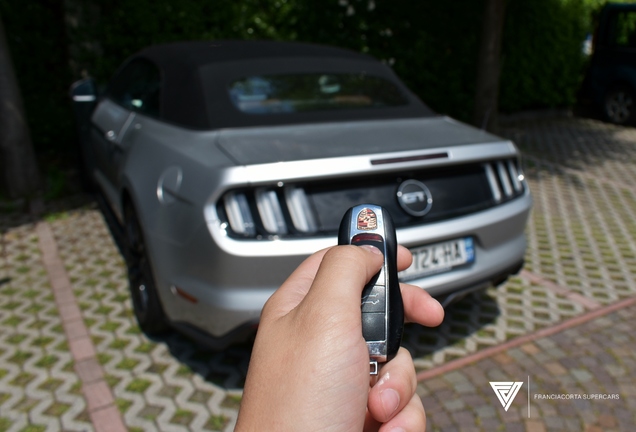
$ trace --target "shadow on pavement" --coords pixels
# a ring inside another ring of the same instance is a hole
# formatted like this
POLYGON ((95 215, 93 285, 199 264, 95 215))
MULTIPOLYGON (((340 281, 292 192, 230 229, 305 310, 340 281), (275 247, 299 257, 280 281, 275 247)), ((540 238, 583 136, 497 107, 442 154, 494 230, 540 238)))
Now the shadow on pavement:
POLYGON ((28 224, 35 223, 40 218, 45 219, 54 218, 59 214, 82 208, 87 206, 94 202, 94 198, 90 195, 81 193, 71 195, 62 199, 45 201, 42 208, 34 210, 27 200, 16 200, 12 201, 0 200, 0 234, 4 233, 13 228, 28 224))
POLYGON ((443 361, 449 361, 457 357, 463 357, 468 351, 463 342, 470 336, 479 332, 485 326, 494 322, 500 314, 500 310, 497 300, 484 291, 478 291, 467 296, 446 308, 444 320, 440 326, 433 328, 429 328, 414 324, 407 324, 403 341, 403 345, 409 350, 413 358, 419 358, 430 359, 435 353, 450 347, 455 348, 445 354, 443 361))
MULTIPOLYGON (((154 336, 145 335, 154 342, 165 344, 171 355, 180 362, 191 372, 201 376, 207 381, 226 389, 237 389, 243 387, 253 343, 253 338, 241 343, 233 345, 222 351, 215 351, 206 346, 201 345, 175 330, 170 330, 160 335, 154 336)), ((126 260, 124 231, 102 195, 96 193, 95 200, 118 250, 124 261, 126 260)))
POLYGON ((618 126, 601 120, 595 111, 584 107, 579 107, 573 111, 573 116, 577 119, 574 123, 571 118, 562 115, 550 119, 540 118, 521 118, 517 120, 509 120, 502 124, 500 135, 511 139, 521 150, 527 170, 539 170, 561 175, 568 169, 584 173, 589 173, 606 163, 623 162, 627 159, 636 159, 636 148, 633 144, 633 135, 636 131, 633 126, 618 126), (568 123, 568 127, 564 127, 564 123, 568 123), (538 159, 543 162, 537 164, 538 159))

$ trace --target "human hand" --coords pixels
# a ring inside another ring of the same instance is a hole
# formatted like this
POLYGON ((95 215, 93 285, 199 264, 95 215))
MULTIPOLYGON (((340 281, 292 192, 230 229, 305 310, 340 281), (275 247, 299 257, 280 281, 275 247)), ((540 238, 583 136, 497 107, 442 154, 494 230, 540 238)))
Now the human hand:
MULTIPOLYGON (((407 350, 401 348, 396 357, 382 366, 377 378, 369 376, 369 358, 367 346, 362 336, 360 300, 363 287, 380 268, 383 262, 382 253, 375 247, 337 246, 316 253, 303 262, 267 302, 263 310, 249 368, 236 431, 307 431, 318 430, 341 431, 387 431, 392 430, 421 431, 425 429, 425 413, 420 399, 415 393, 416 383, 414 366, 407 350)), ((444 314, 442 306, 422 289, 411 285, 401 284, 406 320, 429 326, 440 325, 444 314)), ((398 270, 409 267, 412 258, 407 249, 398 247, 398 270)))

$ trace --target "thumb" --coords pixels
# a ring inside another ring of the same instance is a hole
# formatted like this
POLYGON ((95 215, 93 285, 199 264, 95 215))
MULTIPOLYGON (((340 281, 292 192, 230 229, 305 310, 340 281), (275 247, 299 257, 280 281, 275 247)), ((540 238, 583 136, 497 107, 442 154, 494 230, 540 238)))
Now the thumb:
POLYGON ((325 254, 309 291, 302 303, 313 308, 325 309, 333 313, 345 313, 349 315, 353 310, 360 312, 360 300, 363 287, 380 269, 383 263, 383 256, 379 249, 372 246, 356 246, 344 245, 331 248, 325 254))

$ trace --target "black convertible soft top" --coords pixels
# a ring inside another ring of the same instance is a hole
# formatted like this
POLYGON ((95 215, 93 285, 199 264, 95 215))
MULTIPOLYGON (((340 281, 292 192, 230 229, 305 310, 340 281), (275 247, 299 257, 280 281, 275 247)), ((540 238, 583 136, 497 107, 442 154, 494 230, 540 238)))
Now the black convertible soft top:
POLYGON ((269 41, 241 41, 230 40, 226 41, 207 41, 179 42, 152 46, 141 50, 138 54, 151 60, 167 72, 172 66, 185 67, 192 70, 205 65, 212 63, 271 58, 316 57, 344 58, 377 62, 373 57, 345 49, 315 44, 291 42, 269 41))
POLYGON ((341 48, 305 43, 270 41, 197 41, 193 42, 179 42, 148 47, 129 58, 124 66, 138 59, 144 59, 156 65, 161 73, 161 119, 167 122, 194 129, 214 129, 232 127, 356 120, 380 118, 402 118, 428 116, 433 115, 432 111, 404 86, 390 68, 368 55, 341 48), (366 73, 379 76, 393 82, 410 102, 405 106, 371 110, 357 109, 334 112, 294 113, 259 115, 245 114, 234 107, 227 91, 229 83, 240 77, 257 74, 298 73, 303 72, 343 72, 366 73))

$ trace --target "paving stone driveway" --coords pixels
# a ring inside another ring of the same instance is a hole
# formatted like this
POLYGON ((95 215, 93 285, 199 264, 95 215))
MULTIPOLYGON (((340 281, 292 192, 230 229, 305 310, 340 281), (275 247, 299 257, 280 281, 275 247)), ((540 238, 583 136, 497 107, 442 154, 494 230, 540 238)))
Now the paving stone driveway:
MULTIPOLYGON (((471 296, 448 309, 446 321, 435 330, 409 326, 403 343, 412 351, 422 381, 417 389, 428 409, 429 430, 589 430, 626 430, 635 423, 636 343, 631 329, 636 308, 627 303, 636 297, 636 130, 608 125, 592 120, 562 118, 505 125, 504 135, 514 139, 524 152, 525 172, 536 202, 527 231, 529 244, 524 271, 501 287, 471 296), (489 385, 489 381, 524 381, 524 387, 508 411, 504 411, 489 385), (535 395, 552 394, 619 394, 621 398, 579 401, 534 399, 535 395), (564 331, 549 333, 556 325, 597 312, 601 314, 564 331), (531 418, 527 418, 527 384, 530 380, 531 418), (603 312, 611 305, 621 306, 610 313, 603 312), (463 358, 469 363, 452 370, 463 358), (523 344, 513 345, 521 337, 528 337, 523 344)), ((220 353, 206 352, 176 333, 154 341, 141 334, 132 315, 123 260, 96 204, 82 196, 62 202, 47 204, 46 217, 35 223, 29 215, 3 210, 0 214, 0 431, 73 431, 110 430, 106 412, 115 412, 128 430, 148 431, 233 430, 249 356, 249 343, 220 353), (66 279, 53 271, 41 239, 46 230, 51 234, 66 279), (76 322, 61 317, 60 289, 67 285, 78 308, 76 322), (84 371, 83 364, 92 365, 90 373, 84 371)))

